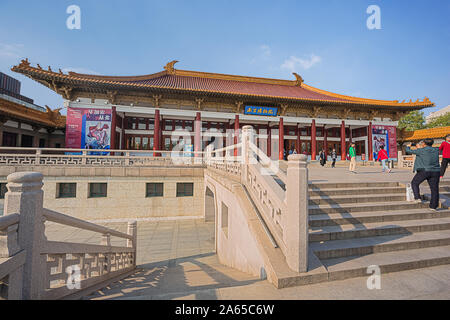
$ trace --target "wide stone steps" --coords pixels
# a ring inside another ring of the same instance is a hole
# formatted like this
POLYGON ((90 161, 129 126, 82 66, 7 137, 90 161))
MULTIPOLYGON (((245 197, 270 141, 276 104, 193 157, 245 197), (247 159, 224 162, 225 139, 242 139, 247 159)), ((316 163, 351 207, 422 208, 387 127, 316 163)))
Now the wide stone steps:
POLYGON ((384 214, 380 214, 380 212, 368 212, 346 213, 323 214, 309 215, 309 226, 312 228, 317 228, 327 226, 335 226, 351 224, 352 225, 365 223, 388 222, 411 220, 429 219, 450 217, 450 210, 443 210, 436 212, 431 211, 428 209, 411 209, 407 210, 401 210, 389 212, 385 212, 384 214))
POLYGON ((368 277, 368 267, 374 265, 379 267, 382 274, 407 270, 423 268, 447 264, 450 264, 450 246, 438 246, 400 251, 384 252, 358 256, 345 257, 321 260, 327 271, 328 277, 328 281, 340 280, 349 278, 360 277, 368 277))
POLYGON ((342 204, 336 203, 316 205, 309 205, 309 215, 322 214, 345 213, 365 212, 377 211, 381 214, 392 211, 397 210, 401 210, 422 208, 426 208, 430 205, 426 203, 417 203, 405 201, 393 201, 389 202, 374 202, 358 203, 356 206, 355 203, 350 203, 342 204))
POLYGON ((331 259, 352 256, 358 256, 384 252, 398 251, 450 245, 450 230, 435 231, 407 234, 390 235, 386 236, 380 236, 361 238, 356 241, 353 239, 328 241, 326 242, 312 242, 310 246, 318 258, 322 260, 327 259, 331 259))
POLYGON ((334 188, 312 189, 314 188, 309 189, 309 197, 324 196, 330 196, 353 195, 363 195, 386 194, 406 194, 405 187, 401 186, 395 187, 370 187, 348 188, 344 188, 338 189, 334 188))
POLYGON ((391 223, 383 222, 367 223, 351 224, 332 226, 327 226, 316 228, 310 228, 309 237, 309 241, 314 242, 347 239, 354 239, 366 237, 384 236, 388 235, 405 234, 443 230, 450 230, 450 217, 446 217, 444 218, 425 219, 413 220, 398 221, 391 223))
POLYGON ((354 189, 365 188, 390 187, 398 187, 401 185, 397 182, 367 182, 361 183, 341 182, 339 183, 309 183, 309 189, 345 189, 352 188, 354 189))
MULTIPOLYGON (((287 280, 287 286, 300 285, 358 277, 368 277, 368 267, 375 265, 381 269, 381 273, 386 273, 446 264, 450 264, 450 209, 431 211, 428 202, 423 203, 407 202, 405 186, 395 182, 381 182, 351 183, 344 182, 340 183, 309 183, 309 239, 310 259, 308 272, 293 276, 287 280)), ((441 193, 450 192, 450 181, 446 181, 440 186, 441 193)))
POLYGON ((356 195, 334 196, 314 196, 309 198, 309 205, 325 205, 357 203, 378 202, 406 201, 406 195, 404 191, 403 193, 393 194, 388 194, 362 195, 358 194, 356 195))

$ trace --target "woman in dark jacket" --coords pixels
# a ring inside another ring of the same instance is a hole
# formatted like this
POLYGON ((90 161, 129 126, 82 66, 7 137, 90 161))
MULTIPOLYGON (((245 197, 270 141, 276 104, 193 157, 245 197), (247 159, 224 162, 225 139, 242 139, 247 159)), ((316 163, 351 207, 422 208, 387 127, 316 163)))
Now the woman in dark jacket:
POLYGON ((324 166, 326 163, 326 156, 324 150, 321 150, 319 156, 321 166, 324 166))

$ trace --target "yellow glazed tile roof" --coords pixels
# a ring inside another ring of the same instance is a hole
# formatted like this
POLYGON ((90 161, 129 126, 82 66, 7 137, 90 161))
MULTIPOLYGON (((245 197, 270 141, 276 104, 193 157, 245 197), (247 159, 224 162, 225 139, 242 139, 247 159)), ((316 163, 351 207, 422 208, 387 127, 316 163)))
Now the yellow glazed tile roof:
POLYGON ((443 138, 448 134, 450 134, 450 126, 446 126, 448 127, 439 127, 427 129, 423 129, 414 131, 406 131, 403 135, 403 140, 407 141, 411 141, 420 140, 427 138, 443 138))

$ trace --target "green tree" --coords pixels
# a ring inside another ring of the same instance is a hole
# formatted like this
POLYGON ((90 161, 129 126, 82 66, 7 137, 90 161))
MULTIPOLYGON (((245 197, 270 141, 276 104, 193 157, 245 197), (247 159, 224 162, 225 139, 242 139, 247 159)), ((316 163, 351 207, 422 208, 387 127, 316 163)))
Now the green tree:
POLYGON ((398 128, 400 129, 404 129, 407 131, 412 131, 421 129, 425 128, 425 117, 423 112, 421 111, 413 111, 402 117, 399 121, 398 128))
POLYGON ((428 123, 427 127, 430 128, 439 127, 443 127, 450 126, 450 112, 435 118, 428 123))

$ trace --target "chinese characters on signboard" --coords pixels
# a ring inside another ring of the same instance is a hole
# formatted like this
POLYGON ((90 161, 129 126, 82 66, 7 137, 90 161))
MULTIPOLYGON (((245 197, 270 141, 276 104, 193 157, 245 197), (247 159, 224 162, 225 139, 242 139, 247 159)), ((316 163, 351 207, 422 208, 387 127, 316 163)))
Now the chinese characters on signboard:
POLYGON ((275 107, 270 107, 252 106, 245 106, 244 114, 254 115, 269 116, 277 116, 278 109, 275 107))

